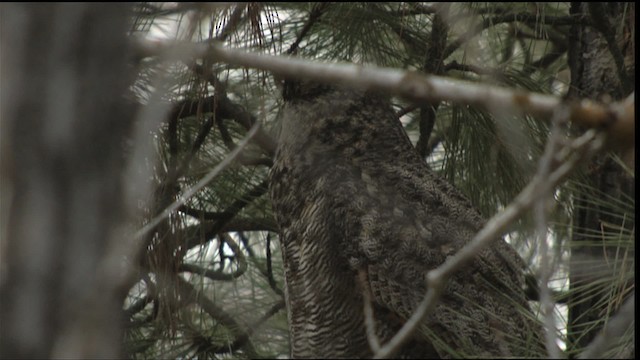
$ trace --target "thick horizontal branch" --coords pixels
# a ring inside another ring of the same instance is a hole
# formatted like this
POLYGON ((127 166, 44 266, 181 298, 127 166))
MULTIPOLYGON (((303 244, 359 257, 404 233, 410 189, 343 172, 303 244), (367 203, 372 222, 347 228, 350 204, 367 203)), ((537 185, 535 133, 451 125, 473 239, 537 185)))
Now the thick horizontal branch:
MULTIPOLYGON (((379 91, 400 96, 424 104, 440 100, 462 105, 476 106, 501 115, 520 115, 525 113, 549 120, 553 112, 564 100, 560 97, 489 85, 396 69, 333 63, 329 64, 288 57, 266 55, 225 48, 214 42, 200 43, 164 43, 141 41, 140 51, 149 56, 164 53, 165 46, 177 47, 182 56, 200 57, 226 63, 265 70, 284 77, 304 79, 325 83, 338 84, 354 88, 379 91)), ((632 93, 624 102, 605 105, 588 100, 577 101, 570 104, 570 121, 585 128, 605 129, 610 137, 622 148, 628 148, 634 144, 634 102, 632 93)))

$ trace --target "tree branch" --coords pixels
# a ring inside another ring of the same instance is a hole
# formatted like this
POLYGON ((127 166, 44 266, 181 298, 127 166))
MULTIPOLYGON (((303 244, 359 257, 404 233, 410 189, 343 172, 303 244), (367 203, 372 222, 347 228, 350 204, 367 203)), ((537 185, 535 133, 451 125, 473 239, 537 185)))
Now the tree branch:
MULTIPOLYGON (((171 152, 171 161, 165 187, 174 188, 174 185, 179 177, 186 172, 197 152, 203 144, 213 125, 213 119, 211 116, 207 116, 195 139, 191 149, 187 155, 183 159, 179 166, 177 166, 177 154, 178 156, 177 145, 175 152, 171 152)), ((198 117, 202 119, 201 103, 198 104, 198 117)), ((170 120, 170 124, 174 123, 177 124, 177 118, 170 120)))
MULTIPOLYGON (((474 106, 503 114, 516 114, 527 113, 545 119, 550 119, 556 107, 565 102, 561 97, 512 89, 431 75, 424 75, 414 72, 388 68, 367 67, 351 64, 327 64, 281 56, 262 55, 223 47, 214 42, 187 43, 181 42, 157 42, 146 40, 139 40, 139 51, 149 56, 159 53, 166 47, 175 47, 185 57, 202 57, 231 64, 266 70, 287 77, 311 80, 323 83, 338 84, 355 88, 375 90, 394 94, 421 103, 437 101, 447 101, 457 104, 474 106)), ((606 105, 585 99, 579 102, 570 102, 570 121, 585 128, 606 129, 610 137, 630 148, 635 142, 635 102, 632 94, 623 102, 606 105)))
POLYGON ((242 348, 250 358, 256 358, 257 354, 253 345, 249 338, 248 332, 229 314, 195 289, 190 283, 178 276, 177 283, 178 290, 181 296, 191 302, 196 302, 210 317, 226 327, 236 336, 236 340, 232 343, 236 346, 227 347, 227 352, 231 352, 236 349, 242 348))
MULTIPOLYGON (((181 118, 196 115, 199 103, 202 107, 202 113, 213 113, 215 119, 231 119, 235 121, 243 127, 248 130, 257 122, 255 117, 241 106, 231 101, 223 91, 218 91, 215 96, 211 96, 196 100, 184 100, 174 105, 169 115, 168 119, 181 118)), ((259 129, 258 133, 255 138, 255 142, 271 157, 275 152, 276 144, 275 140, 262 129, 259 129)), ((201 66, 196 65, 200 72, 204 72, 201 66)))
POLYGON ((380 341, 376 334, 374 313, 373 308, 373 302, 371 296, 371 290, 369 286, 369 282, 367 272, 363 269, 359 269, 357 279, 360 289, 363 295, 364 307, 364 318, 365 322, 367 339, 370 347, 374 354, 380 351, 381 346, 380 341))
POLYGON ((141 311, 150 303, 155 300, 151 297, 152 296, 146 295, 139 299, 138 299, 126 309, 124 310, 126 318, 131 318, 136 314, 141 311))
POLYGON ((307 20, 300 33, 294 42, 285 53, 291 55, 296 54, 300 43, 307 34, 312 27, 319 19, 322 15, 326 9, 330 2, 323 2, 315 5, 311 11, 307 20))
MULTIPOLYGON (((433 17, 429 45, 428 43, 427 54, 422 67, 423 72, 436 75, 440 75, 443 70, 444 51, 446 47, 447 37, 449 30, 449 26, 445 20, 449 13, 449 4, 439 4, 435 6, 437 10, 433 17)), ((424 160, 429 154, 428 144, 436 121, 436 115, 440 101, 421 106, 419 114, 419 138, 416 144, 416 149, 424 160)))
POLYGON ((246 269, 246 264, 242 271, 239 270, 233 273, 229 274, 222 271, 217 271, 209 269, 193 264, 181 264, 178 268, 178 272, 187 272, 203 276, 215 281, 230 281, 235 279, 243 274, 246 269))
MULTIPOLYGON (((216 221, 212 223, 202 224, 198 226, 204 226, 204 239, 211 239, 227 228, 228 230, 230 222, 240 211, 254 200, 264 194, 268 188, 267 180, 264 180, 253 188, 246 194, 232 203, 223 211, 219 213, 209 213, 210 215, 217 214, 216 221)), ((201 237, 193 237, 185 240, 185 247, 190 248, 201 245, 201 237)))
MULTIPOLYGON (((533 213, 538 235, 538 243, 541 260, 540 267, 540 281, 541 285, 540 292, 540 302, 542 313, 544 317, 545 333, 545 344, 549 357, 558 359, 564 357, 556 343, 557 337, 557 330, 554 315, 555 304, 550 290, 548 284, 556 266, 557 256, 550 262, 548 251, 547 237, 548 231, 547 215, 548 203, 553 199, 552 195, 553 187, 546 186, 541 182, 540 187, 537 191, 538 195, 537 199, 533 205, 533 213)), ((542 179, 546 179, 552 172, 554 165, 555 157, 561 150, 562 144, 564 139, 561 132, 562 127, 565 123, 568 116, 568 112, 565 107, 560 107, 555 113, 552 119, 552 126, 548 141, 538 167, 537 178, 542 179)))
MULTIPOLYGON (((239 218, 236 216, 231 216, 234 217, 223 225, 220 231, 222 232, 243 231, 265 231, 278 232, 278 227, 273 218, 239 218)), ((214 227, 214 222, 220 221, 223 218, 231 215, 232 214, 226 211, 220 212, 213 212, 192 208, 185 205, 179 208, 178 211, 202 221, 204 223, 187 227, 187 232, 192 228, 199 228, 204 225, 206 230, 207 229, 214 227)))
POLYGON ((262 182, 254 186, 247 194, 236 200, 223 211, 218 219, 207 231, 210 233, 217 233, 234 217, 249 204, 267 192, 268 188, 268 184, 267 180, 263 180, 262 182))
POLYGON ((589 21, 586 17, 580 16, 541 16, 537 14, 523 13, 519 13, 517 14, 501 14, 485 18, 478 24, 470 29, 447 46, 445 53, 445 59, 449 56, 465 42, 475 36, 479 35, 483 30, 495 25, 502 23, 515 22, 554 25, 558 26, 563 25, 570 25, 577 22, 584 23, 589 23, 589 21))
POLYGON ((240 154, 256 134, 260 126, 256 122, 247 135, 234 150, 229 153, 228 156, 219 163, 195 185, 185 191, 183 196, 179 199, 175 201, 158 215, 152 219, 135 234, 134 238, 139 239, 157 226, 162 221, 172 213, 178 210, 185 202, 217 176, 222 171, 228 167, 240 154))
POLYGON ((414 110, 418 109, 418 106, 414 105, 410 105, 406 107, 401 109, 396 113, 396 117, 399 119, 403 116, 409 113, 414 111, 414 110))
MULTIPOLYGON (((194 264, 187 264, 183 263, 179 265, 178 270, 180 272, 189 272, 206 277, 212 280, 223 281, 230 281, 236 279, 244 274, 248 267, 247 261, 243 253, 233 239, 225 233, 222 237, 221 245, 226 243, 233 252, 235 256, 235 260, 238 266, 237 270, 231 273, 226 273, 221 269, 217 271, 198 266, 194 264)), ((221 248, 220 253, 222 259, 222 250, 221 248)))
POLYGON ((272 290, 277 294, 281 296, 285 296, 282 290, 278 288, 273 274, 272 263, 272 259, 270 245, 271 241, 270 234, 268 232, 266 240, 266 258, 267 264, 266 275, 269 284, 272 290))
MULTIPOLYGON (((515 114, 528 113, 543 119, 551 118, 553 110, 565 101, 559 97, 454 79, 389 68, 365 67, 352 64, 330 64, 316 63, 305 60, 286 57, 257 54, 222 47, 214 42, 194 43, 168 42, 164 43, 141 41, 140 50, 151 56, 167 46, 178 47, 185 56, 202 57, 247 67, 262 69, 287 77, 311 80, 323 83, 338 84, 354 88, 375 90, 398 95, 422 104, 437 101, 447 101, 457 104, 474 106, 502 114, 515 114)), ((627 147, 632 146, 635 141, 634 99, 632 94, 624 102, 605 105, 585 99, 579 102, 570 102, 570 121, 585 128, 605 129, 611 138, 627 147)))

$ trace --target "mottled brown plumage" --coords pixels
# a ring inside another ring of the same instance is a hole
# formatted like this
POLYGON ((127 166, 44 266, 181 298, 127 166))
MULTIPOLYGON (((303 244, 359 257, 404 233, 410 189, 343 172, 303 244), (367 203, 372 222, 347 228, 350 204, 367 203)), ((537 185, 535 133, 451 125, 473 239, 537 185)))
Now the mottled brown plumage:
MULTIPOLYGON (((386 98, 372 93, 348 90, 310 83, 290 82, 285 87, 284 97, 287 102, 274 165, 271 174, 271 197, 281 232, 292 353, 292 357, 370 357, 372 353, 367 342, 363 311, 363 291, 371 291, 378 334, 383 343, 389 340, 410 316, 426 292, 426 274, 467 243, 483 225, 483 219, 465 198, 429 169, 412 146, 386 98), (359 286, 358 271, 367 275, 367 286, 359 286)), ((540 348, 537 332, 539 327, 528 307, 523 291, 523 262, 516 252, 500 238, 451 279, 435 311, 398 355, 406 357, 454 357, 533 356, 540 348)))

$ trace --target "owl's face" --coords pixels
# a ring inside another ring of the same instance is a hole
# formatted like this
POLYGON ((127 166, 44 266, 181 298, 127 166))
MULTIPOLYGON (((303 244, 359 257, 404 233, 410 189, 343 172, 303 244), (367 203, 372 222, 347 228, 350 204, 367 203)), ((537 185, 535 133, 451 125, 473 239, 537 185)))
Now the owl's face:
POLYGON ((330 85, 309 81, 285 81, 283 95, 286 104, 282 119, 279 141, 280 147, 286 148, 291 155, 303 152, 309 155, 337 156, 349 159, 374 157, 380 160, 381 156, 392 161, 398 157, 413 156, 414 150, 393 110, 388 96, 372 91, 353 89, 337 85, 330 85))
POLYGON ((304 150, 305 152, 324 151, 316 146, 323 142, 326 147, 331 147, 328 143, 335 140, 339 140, 338 132, 349 122, 360 119, 345 116, 349 108, 354 106, 361 98, 360 94, 351 90, 310 81, 294 81, 288 80, 284 82, 283 97, 286 103, 283 114, 278 140, 279 146, 283 148, 288 148, 289 153, 296 154, 304 150))

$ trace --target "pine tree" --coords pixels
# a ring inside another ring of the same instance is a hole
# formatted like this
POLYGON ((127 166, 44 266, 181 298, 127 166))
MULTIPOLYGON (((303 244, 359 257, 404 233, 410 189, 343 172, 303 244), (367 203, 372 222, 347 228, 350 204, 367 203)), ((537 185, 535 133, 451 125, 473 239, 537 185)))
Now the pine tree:
POLYGON ((123 324, 107 321, 105 327, 87 310, 74 322, 43 318, 44 327, 12 320, 12 324, 47 339, 25 353, 12 347, 5 334, 23 334, 13 327, 2 326, 2 356, 55 356, 64 347, 70 356, 90 356, 76 348, 58 345, 67 333, 54 331, 63 322, 75 334, 96 340, 95 356, 113 356, 120 345, 129 357, 273 357, 291 354, 279 230, 267 191, 282 117, 284 78, 307 78, 333 85, 383 92, 423 162, 439 177, 457 188, 486 219, 502 214, 542 174, 553 175, 554 168, 597 148, 602 132, 610 137, 588 164, 574 170, 535 203, 532 211, 509 220, 505 240, 521 253, 530 271, 530 305, 544 323, 546 350, 538 356, 562 355, 553 343, 566 344, 566 355, 603 355, 623 358, 634 355, 632 303, 634 296, 634 203, 633 123, 619 118, 633 119, 635 25, 633 4, 497 3, 312 3, 172 4, 138 3, 128 7, 75 10, 62 5, 37 19, 28 5, 2 5, 2 202, 0 218, 2 225, 2 319, 33 319, 32 314, 67 314, 60 309, 66 301, 22 303, 18 288, 41 289, 43 299, 57 290, 39 286, 31 265, 67 282, 67 289, 89 289, 104 319, 126 319, 123 324), (64 190, 51 217, 18 210, 45 198, 50 183, 66 190, 84 182, 89 174, 102 174, 107 188, 92 187, 121 218, 102 218, 80 208, 64 207, 64 190), (65 140, 57 143, 68 166, 52 166, 41 157, 22 156, 42 143, 37 130, 78 130, 75 141, 90 141, 86 151, 65 140), (27 245, 23 231, 43 229, 52 224, 97 224, 106 238, 50 231, 57 252, 27 245), (65 91, 64 73, 86 71, 73 94, 65 91), (89 129, 66 126, 68 117, 46 111, 72 109, 73 118, 89 129), (425 97, 425 74, 444 77, 425 97), (66 109, 65 95, 84 94, 86 99, 66 109), (112 282, 72 277, 73 273, 102 274, 112 282), (590 129, 603 118, 591 115, 601 109, 615 121, 590 129), (465 98, 477 84, 486 89, 485 98, 465 98), (65 57, 51 50, 58 46, 76 51, 77 56, 65 57), (553 111, 531 111, 543 102, 556 104, 553 111), (53 21, 63 33, 41 31, 53 21), (395 72, 407 81, 394 85, 389 81, 395 72), (66 263, 82 266, 83 271, 64 271, 66 263), (34 101, 42 106, 15 108, 15 104, 34 101), (125 297, 122 315, 111 306, 125 297), (498 102, 493 85, 507 89, 498 102), (8 53, 5 44, 29 44, 8 53), (91 167, 109 159, 118 166, 91 167), (98 53, 109 53, 98 60, 83 51, 98 53), (32 169, 44 169, 45 176, 35 175, 32 169), (263 55, 259 63, 247 53, 263 55), (576 139, 593 139, 580 147, 576 139), (556 162, 548 153, 565 156, 556 162), (602 338, 610 347, 603 354, 602 338), (98 146, 106 152, 92 156, 98 146), (76 244, 81 255, 71 255, 76 244), (35 90, 21 93, 22 85, 35 90), (339 64, 362 66, 355 70, 339 64), (65 179, 61 169, 73 173, 65 179))

